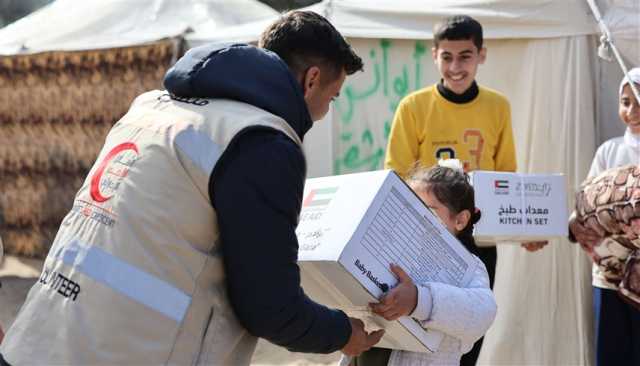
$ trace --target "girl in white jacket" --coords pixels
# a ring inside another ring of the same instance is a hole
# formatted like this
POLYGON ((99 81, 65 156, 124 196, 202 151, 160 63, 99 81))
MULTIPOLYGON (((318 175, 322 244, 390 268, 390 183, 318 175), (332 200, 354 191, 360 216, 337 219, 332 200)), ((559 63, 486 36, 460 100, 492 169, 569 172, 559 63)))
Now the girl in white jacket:
MULTIPOLYGON (((388 365, 459 365, 461 356, 472 348, 473 344, 487 331, 494 319, 497 307, 493 294, 489 287, 489 279, 485 266, 476 256, 477 265, 475 275, 467 288, 461 288, 441 283, 433 282, 414 284, 407 274, 399 266, 392 266, 392 270, 399 278, 399 284, 391 290, 377 303, 371 305, 373 311, 388 320, 394 320, 402 316, 408 315, 419 321, 426 328, 441 331, 446 335, 436 353, 421 353, 397 350, 393 350, 388 361, 388 365)), ((475 208, 473 188, 469 182, 468 176, 461 169, 437 166, 430 169, 420 169, 412 173, 406 182, 425 203, 442 221, 449 231, 453 234, 473 253, 476 249, 473 237, 473 225, 480 219, 480 212, 475 208)), ((365 356, 356 360, 357 365, 369 366, 365 356)))
MULTIPOLYGON (((617 295, 618 281, 611 281, 612 274, 606 265, 598 265, 594 263, 592 274, 594 317, 596 333, 595 338, 596 365, 640 365, 640 352, 638 346, 640 342, 640 311, 617 295)), ((598 148, 587 177, 594 177, 611 168, 632 164, 640 164, 640 100, 637 101, 631 88, 631 82, 640 90, 640 67, 634 67, 621 81, 618 92, 619 100, 619 119, 627 126, 624 136, 613 138, 605 142, 598 148)), ((578 221, 574 211, 569 221, 570 241, 577 241, 592 259, 594 248, 602 239, 598 233, 583 225, 578 221)))

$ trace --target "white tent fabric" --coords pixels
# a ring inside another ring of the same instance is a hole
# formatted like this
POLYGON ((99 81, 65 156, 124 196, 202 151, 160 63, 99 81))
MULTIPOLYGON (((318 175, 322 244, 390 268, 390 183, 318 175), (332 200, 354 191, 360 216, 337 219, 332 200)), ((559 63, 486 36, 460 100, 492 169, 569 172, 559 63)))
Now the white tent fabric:
MULTIPOLYGON (((483 68, 481 79, 503 91, 511 101, 518 158, 519 172, 564 173, 568 179, 570 207, 574 205, 572 193, 585 175, 594 154, 595 114, 594 100, 596 85, 593 38, 587 37, 569 37, 546 40, 534 40, 511 45, 520 47, 512 61, 503 60, 500 46, 493 47, 493 57, 499 56, 502 67, 483 68)), ((486 336, 480 363, 494 365, 590 365, 593 358, 593 335, 590 262, 577 246, 564 239, 552 241, 547 248, 535 254, 529 253, 517 246, 499 246, 495 288, 499 310, 495 323, 486 336)))
MULTIPOLYGON (((356 38, 421 39, 432 39, 432 27, 436 22, 449 15, 461 13, 467 14, 481 21, 485 30, 485 38, 490 39, 517 38, 543 38, 578 35, 592 34, 596 28, 590 16, 587 4, 582 0, 523 0, 519 1, 507 0, 432 0, 428 2, 421 0, 326 0, 304 9, 317 12, 329 18, 334 25, 347 37, 356 38)), ((212 32, 196 32, 187 38, 194 45, 198 45, 205 41, 231 41, 248 42, 257 40, 258 36, 271 21, 261 20, 212 32)))
POLYGON ((637 62, 640 58, 640 2, 636 0, 605 0, 600 2, 601 11, 604 11, 603 15, 603 19, 609 30, 614 41, 624 57, 629 61, 634 60, 637 62))
MULTIPOLYGON (((628 68, 640 66, 640 0, 604 0, 597 2, 605 24, 608 28, 614 43, 620 52, 628 68)), ((609 139, 623 134, 625 127, 618 117, 617 87, 624 74, 616 61, 608 62, 600 59, 598 63, 599 86, 597 95, 598 117, 598 135, 597 142, 601 143, 609 139)))
POLYGON ((504 0, 460 0, 456 1, 446 0, 433 0, 426 2, 419 0, 335 0, 323 2, 328 15, 346 36, 357 38, 428 39, 432 38, 432 27, 438 21, 451 14, 464 13, 480 20, 486 28, 486 38, 542 38, 592 33, 593 24, 587 16, 586 7, 582 6, 582 1, 572 0, 559 1, 537 0, 522 1, 504 0), (575 12, 577 4, 580 4, 581 12, 575 12), (566 17, 570 12, 574 16, 566 17))
POLYGON ((220 28, 265 18, 273 19, 279 13, 256 0, 109 0, 57 0, 30 15, 11 24, 0 30, 0 55, 10 55, 20 53, 31 53, 55 50, 67 51, 121 47, 142 44, 166 38, 180 36, 190 31, 211 33, 220 28))

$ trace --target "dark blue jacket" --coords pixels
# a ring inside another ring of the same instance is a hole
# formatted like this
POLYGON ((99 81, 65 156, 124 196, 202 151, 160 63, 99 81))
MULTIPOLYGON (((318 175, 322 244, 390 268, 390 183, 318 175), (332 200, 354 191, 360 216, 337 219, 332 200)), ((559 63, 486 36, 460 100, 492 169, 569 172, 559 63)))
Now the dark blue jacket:
MULTIPOLYGON (((343 312, 329 309, 308 299, 300 286, 300 275, 297 263, 298 244, 295 231, 301 206, 306 169, 306 162, 300 147, 279 131, 264 127, 253 127, 244 130, 233 140, 211 174, 209 188, 212 204, 217 212, 230 301, 240 322, 253 334, 297 352, 329 353, 341 349, 348 341, 351 331, 347 316, 343 312)), ((274 53, 246 45, 219 46, 211 45, 190 50, 166 75, 164 84, 168 92, 180 97, 213 98, 233 99, 259 107, 286 120, 302 139, 312 125, 301 87, 285 63, 274 53)))

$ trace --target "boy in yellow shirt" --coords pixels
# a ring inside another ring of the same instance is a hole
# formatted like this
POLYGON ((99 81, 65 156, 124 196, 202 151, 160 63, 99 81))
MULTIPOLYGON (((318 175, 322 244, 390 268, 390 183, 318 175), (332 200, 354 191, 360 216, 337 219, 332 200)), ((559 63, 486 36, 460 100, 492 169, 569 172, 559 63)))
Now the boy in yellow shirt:
POLYGON ((385 166, 393 169, 404 177, 417 161, 423 166, 434 166, 439 159, 455 158, 462 161, 466 171, 477 170, 516 171, 516 161, 509 102, 505 97, 493 90, 478 85, 475 81, 478 65, 484 63, 487 49, 483 47, 482 28, 478 22, 467 16, 454 16, 436 26, 432 56, 442 78, 439 83, 417 91, 404 98, 398 106, 389 137, 385 162, 385 166))
MULTIPOLYGON (((441 82, 417 91, 405 97, 398 106, 390 132, 386 153, 385 168, 394 170, 404 178, 417 163, 422 166, 433 166, 441 159, 455 158, 462 161, 465 171, 482 170, 515 172, 516 160, 509 102, 504 96, 493 90, 478 85, 475 80, 478 66, 484 63, 487 51, 483 44, 482 25, 469 16, 460 15, 451 17, 436 25, 434 32, 434 45, 432 55, 441 77, 441 82)), ((486 267, 493 287, 497 255, 495 247, 467 248, 482 260, 486 267)), ((460 365, 475 365, 482 342, 481 338, 469 353, 463 356, 460 365)), ((533 251, 541 248, 546 242, 522 244, 528 250, 533 251)))

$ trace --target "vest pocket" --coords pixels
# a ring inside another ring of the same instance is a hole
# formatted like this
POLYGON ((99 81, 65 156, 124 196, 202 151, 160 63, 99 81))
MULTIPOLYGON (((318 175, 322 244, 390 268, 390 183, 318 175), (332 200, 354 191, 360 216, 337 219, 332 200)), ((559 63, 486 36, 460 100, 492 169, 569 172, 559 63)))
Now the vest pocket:
POLYGON ((197 356, 193 365, 197 365, 202 364, 205 360, 201 360, 201 358, 205 358, 207 357, 204 351, 206 349, 205 342, 208 332, 211 327, 211 323, 213 318, 214 309, 215 308, 211 307, 208 314, 207 319, 200 338, 200 344, 198 350, 197 356))

